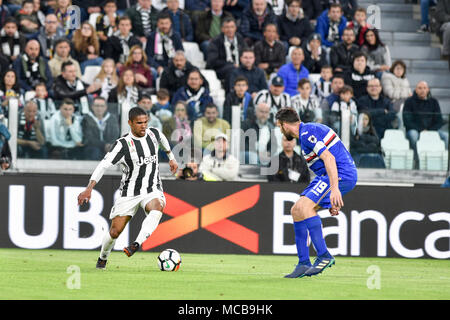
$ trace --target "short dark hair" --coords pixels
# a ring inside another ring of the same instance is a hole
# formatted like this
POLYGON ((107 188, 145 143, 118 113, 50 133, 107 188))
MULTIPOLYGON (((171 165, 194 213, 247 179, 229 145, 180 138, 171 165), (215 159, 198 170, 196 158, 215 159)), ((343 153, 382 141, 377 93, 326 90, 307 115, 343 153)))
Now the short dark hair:
POLYGON ((130 109, 128 115, 129 120, 132 121, 139 116, 143 115, 147 115, 146 111, 139 107, 134 107, 130 109))
POLYGON ((218 106, 213 103, 210 103, 206 105, 205 110, 209 108, 215 108, 218 112, 218 106))
POLYGON ((311 83, 308 78, 304 78, 300 80, 299 81, 297 87, 298 88, 304 88, 302 87, 306 84, 310 84, 311 86, 311 83))
POLYGON ((157 91, 156 95, 158 99, 164 99, 169 98, 170 100, 170 94, 168 90, 164 88, 162 88, 157 91))
POLYGON ((116 0, 107 0, 103 2, 103 7, 104 7, 109 3, 114 3, 117 7, 117 3, 116 0))
POLYGON ((69 60, 67 61, 62 63, 61 68, 61 72, 64 72, 66 67, 68 66, 75 65, 71 60, 69 60))
POLYGON ((404 61, 401 60, 397 60, 393 62, 391 67, 390 70, 391 73, 394 73, 394 70, 399 64, 402 68, 403 66, 404 72, 401 78, 405 78, 406 72, 406 63, 405 65, 404 61))
POLYGON ((283 107, 285 108, 281 108, 277 113, 275 117, 275 119, 281 122, 291 123, 295 123, 300 121, 299 115, 295 109, 291 107, 283 107))
POLYGON ((350 92, 353 96, 354 92, 352 87, 348 85, 345 85, 340 89, 339 94, 341 94, 349 92, 350 92))
POLYGON ((34 88, 36 89, 38 87, 45 87, 47 90, 46 85, 44 82, 37 82, 39 83, 35 84, 34 88))
POLYGON ((75 109, 75 104, 74 100, 73 100, 69 98, 64 98, 61 104, 61 106, 64 105, 72 105, 75 109))
POLYGON ((223 17, 223 21, 222 19, 220 26, 222 27, 225 23, 233 22, 236 26, 237 24, 237 23, 235 19, 233 18, 235 17, 231 17, 229 16, 224 18, 223 17))
POLYGON ((239 82, 246 82, 247 86, 248 85, 248 81, 247 77, 243 76, 244 75, 240 75, 236 77, 233 84, 235 85, 239 82))
POLYGON ((364 57, 367 62, 367 56, 364 52, 360 51, 358 51, 354 53, 353 58, 353 62, 358 58, 360 57, 364 57))
POLYGON ((163 11, 159 13, 157 17, 157 21, 164 19, 170 19, 171 21, 171 17, 168 11, 163 11))
POLYGON ((70 44, 69 45, 70 47, 71 43, 70 40, 65 37, 60 37, 62 38, 58 38, 55 42, 54 47, 56 48, 59 44, 64 43, 70 44))

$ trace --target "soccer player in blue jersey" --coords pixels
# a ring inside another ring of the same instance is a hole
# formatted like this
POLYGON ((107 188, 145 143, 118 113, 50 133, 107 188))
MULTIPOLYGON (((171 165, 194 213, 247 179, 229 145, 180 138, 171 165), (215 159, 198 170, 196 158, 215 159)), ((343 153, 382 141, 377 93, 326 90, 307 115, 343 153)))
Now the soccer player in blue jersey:
POLYGON ((289 278, 299 278, 318 274, 335 263, 335 259, 328 251, 322 232, 321 220, 317 213, 318 208, 328 208, 332 216, 337 215, 344 204, 342 196, 352 190, 356 184, 357 178, 357 171, 353 160, 350 154, 335 132, 327 126, 317 123, 302 123, 294 108, 281 108, 276 115, 277 124, 283 134, 288 140, 299 139, 302 151, 309 168, 317 175, 310 184, 302 193, 299 200, 291 207, 291 212, 294 222, 295 238, 299 261, 293 272, 284 277, 289 278), (311 265, 307 243, 308 231, 317 254, 315 262, 311 265))

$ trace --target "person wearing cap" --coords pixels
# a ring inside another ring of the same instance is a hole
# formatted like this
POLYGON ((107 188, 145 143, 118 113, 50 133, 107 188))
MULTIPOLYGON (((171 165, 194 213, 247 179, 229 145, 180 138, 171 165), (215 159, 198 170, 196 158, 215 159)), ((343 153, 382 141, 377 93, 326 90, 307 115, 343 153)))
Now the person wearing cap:
POLYGON ((308 72, 317 74, 321 72, 322 67, 327 64, 327 55, 326 51, 322 46, 322 41, 321 36, 317 33, 313 33, 309 38, 307 42, 303 46, 305 57, 304 66, 310 71, 308 72))
POLYGON ((211 103, 205 107, 204 116, 200 118, 195 121, 193 127, 194 145, 203 149, 212 150, 214 146, 211 143, 214 139, 215 136, 221 133, 225 133, 229 134, 230 124, 226 120, 218 118, 219 113, 218 108, 215 104, 211 103))
POLYGON ((291 52, 291 62, 286 64, 282 66, 278 72, 278 75, 283 79, 285 86, 284 92, 288 93, 291 97, 297 94, 297 87, 298 83, 301 79, 309 77, 309 71, 303 64, 305 56, 302 47, 295 47, 291 52))
POLYGON ((270 86, 268 91, 267 89, 259 91, 254 99, 254 105, 258 105, 260 103, 265 103, 269 106, 270 110, 270 121, 274 122, 274 116, 278 110, 284 107, 289 107, 291 104, 291 99, 290 95, 284 92, 285 88, 283 77, 276 76, 272 78, 270 86))
POLYGON ((239 166, 240 164, 237 158, 228 153, 228 145, 229 137, 225 134, 222 133, 215 136, 214 143, 214 150, 208 155, 204 156, 199 168, 199 170, 202 174, 205 181, 234 181, 238 178, 239 166))
POLYGON ((274 72, 277 72, 280 67, 285 63, 286 51, 284 46, 281 42, 277 40, 279 37, 277 24, 273 23, 265 24, 263 31, 264 39, 257 42, 254 47, 255 55, 255 64, 260 68, 264 70, 267 76, 268 76, 274 72))

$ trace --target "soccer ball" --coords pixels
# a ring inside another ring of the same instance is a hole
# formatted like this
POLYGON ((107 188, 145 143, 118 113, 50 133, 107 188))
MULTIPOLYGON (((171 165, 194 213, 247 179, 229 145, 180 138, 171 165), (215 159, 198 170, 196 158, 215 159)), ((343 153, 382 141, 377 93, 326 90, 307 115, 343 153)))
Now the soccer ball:
POLYGON ((165 249, 165 250, 161 252, 157 259, 158 266, 161 271, 176 271, 179 269, 181 262, 181 257, 179 253, 176 250, 172 249, 165 249))

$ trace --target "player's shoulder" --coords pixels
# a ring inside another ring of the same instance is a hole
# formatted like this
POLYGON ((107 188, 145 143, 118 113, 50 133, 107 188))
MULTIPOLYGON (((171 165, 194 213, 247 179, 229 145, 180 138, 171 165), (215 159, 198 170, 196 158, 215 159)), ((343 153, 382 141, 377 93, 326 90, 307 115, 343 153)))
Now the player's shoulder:
POLYGON ((158 128, 154 127, 149 127, 148 129, 147 127, 147 132, 150 136, 151 135, 155 136, 158 141, 160 140, 160 137, 162 133, 161 132, 158 128))

